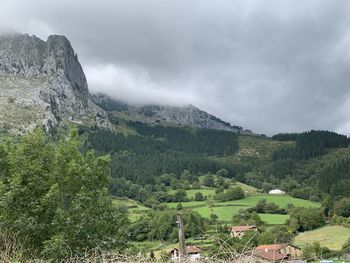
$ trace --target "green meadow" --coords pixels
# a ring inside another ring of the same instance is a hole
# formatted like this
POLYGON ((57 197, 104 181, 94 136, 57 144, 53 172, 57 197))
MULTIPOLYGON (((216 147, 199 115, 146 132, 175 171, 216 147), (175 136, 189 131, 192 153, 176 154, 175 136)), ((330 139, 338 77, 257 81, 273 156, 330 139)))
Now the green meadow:
MULTIPOLYGON (((184 210, 185 209, 191 209, 196 211, 204 217, 209 218, 211 214, 216 214, 219 218, 219 220, 227 222, 231 221, 233 215, 237 213, 241 209, 245 209, 255 207, 259 200, 265 199, 269 202, 273 202, 282 208, 287 208, 288 204, 292 204, 296 207, 320 207, 320 204, 306 200, 295 198, 288 195, 275 196, 266 194, 257 194, 248 196, 243 199, 239 200, 224 202, 216 202, 210 198, 210 200, 197 202, 196 201, 186 202, 181 203, 184 210)), ((262 220, 271 225, 284 224, 289 217, 289 215, 271 214, 259 214, 262 220)), ((215 194, 215 189, 194 189, 186 191, 189 197, 193 196, 197 192, 202 192, 204 196, 206 193, 212 193, 213 190, 215 194)), ((167 203, 168 208, 173 209, 179 204, 177 203, 167 203)))
POLYGON ((346 228, 338 225, 332 226, 325 226, 311 231, 307 231, 299 234, 294 240, 294 244, 302 247, 303 246, 308 243, 320 242, 321 246, 327 247, 332 250, 340 250, 344 244, 350 237, 350 228, 346 228))

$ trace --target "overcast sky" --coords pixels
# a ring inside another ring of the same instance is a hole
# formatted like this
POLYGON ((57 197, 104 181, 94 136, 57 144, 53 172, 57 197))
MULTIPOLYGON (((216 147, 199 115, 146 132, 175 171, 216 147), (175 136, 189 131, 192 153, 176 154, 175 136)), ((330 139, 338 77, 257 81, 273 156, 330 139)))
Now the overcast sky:
POLYGON ((279 132, 325 129, 350 134, 350 1, 267 0, 93 0, 0 0, 0 33, 14 31, 36 35, 44 39, 51 34, 62 34, 69 38, 84 68, 91 92, 100 91, 130 103, 192 104, 234 124, 259 133, 273 134, 279 132))

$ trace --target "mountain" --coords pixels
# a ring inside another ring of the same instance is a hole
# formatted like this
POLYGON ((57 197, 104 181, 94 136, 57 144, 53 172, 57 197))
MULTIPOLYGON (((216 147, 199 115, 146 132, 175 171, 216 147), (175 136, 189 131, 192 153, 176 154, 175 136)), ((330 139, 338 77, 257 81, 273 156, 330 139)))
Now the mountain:
POLYGON ((107 113, 92 102, 89 93, 86 78, 77 56, 67 38, 63 36, 55 35, 50 36, 44 41, 35 36, 30 36, 26 34, 0 35, 0 128, 16 132, 24 132, 37 126, 42 126, 48 131, 53 129, 64 120, 88 125, 109 126, 107 113))
POLYGON ((111 127, 111 121, 117 119, 139 121, 150 124, 171 125, 231 131, 238 133, 251 134, 252 132, 224 121, 191 105, 183 107, 153 105, 133 106, 101 94, 95 95, 90 95, 86 78, 78 59, 68 39, 64 36, 54 35, 48 37, 46 41, 42 40, 38 37, 25 34, 0 35, 0 130, 6 130, 23 133, 37 126, 42 126, 48 131, 54 130, 61 122, 66 121, 77 123, 88 126, 111 127))
POLYGON ((201 128, 221 130, 230 131, 245 134, 252 134, 251 130, 245 130, 241 127, 236 125, 232 126, 231 124, 220 119, 192 105, 182 107, 174 106, 149 105, 141 106, 133 106, 119 100, 116 100, 106 95, 100 94, 96 94, 91 97, 95 103, 105 110, 111 113, 116 119, 124 119, 132 121, 139 121, 150 124, 171 125, 175 125, 196 128, 201 128))

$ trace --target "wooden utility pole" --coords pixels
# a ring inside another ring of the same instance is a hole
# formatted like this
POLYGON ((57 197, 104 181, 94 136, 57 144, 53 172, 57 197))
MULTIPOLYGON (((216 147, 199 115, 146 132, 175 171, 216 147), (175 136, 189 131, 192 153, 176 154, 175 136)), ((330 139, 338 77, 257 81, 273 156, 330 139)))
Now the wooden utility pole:
POLYGON ((184 258, 187 254, 186 244, 185 240, 184 229, 184 225, 183 221, 182 214, 181 212, 178 212, 177 215, 178 232, 179 240, 179 254, 180 260, 183 256, 184 258))

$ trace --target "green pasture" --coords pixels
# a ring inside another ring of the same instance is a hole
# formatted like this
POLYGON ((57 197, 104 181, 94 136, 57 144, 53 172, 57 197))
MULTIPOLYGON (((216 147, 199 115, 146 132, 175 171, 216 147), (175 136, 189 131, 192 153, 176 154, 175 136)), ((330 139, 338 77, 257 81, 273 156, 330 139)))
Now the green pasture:
POLYGON ((308 243, 320 242, 321 246, 327 247, 332 250, 340 250, 344 244, 350 237, 350 228, 346 228, 338 225, 332 226, 325 226, 311 231, 307 231, 299 234, 294 240, 294 244, 302 247, 303 246, 308 243))
POLYGON ((150 209, 140 204, 136 201, 131 199, 125 198, 113 198, 113 200, 112 201, 115 206, 124 206, 127 208, 128 214, 128 218, 132 221, 134 221, 146 211, 150 209))
MULTIPOLYGON (((310 201, 296 198, 286 195, 275 196, 266 194, 261 194, 259 195, 254 195, 248 196, 243 199, 239 200, 224 202, 216 202, 212 200, 199 202, 194 201, 182 203, 183 209, 191 209, 194 211, 196 211, 204 217, 209 218, 211 214, 216 214, 219 218, 219 220, 228 222, 232 220, 233 215, 237 213, 241 209, 246 209, 255 206, 261 199, 265 199, 269 202, 273 202, 282 208, 286 208, 288 204, 292 204, 296 207, 320 207, 320 203, 315 203, 310 201)), ((289 217, 289 215, 271 214, 259 214, 262 220, 271 225, 284 224, 289 217)), ((168 208, 175 209, 178 203, 167 203, 168 208)))

